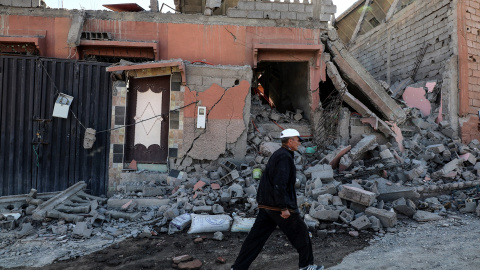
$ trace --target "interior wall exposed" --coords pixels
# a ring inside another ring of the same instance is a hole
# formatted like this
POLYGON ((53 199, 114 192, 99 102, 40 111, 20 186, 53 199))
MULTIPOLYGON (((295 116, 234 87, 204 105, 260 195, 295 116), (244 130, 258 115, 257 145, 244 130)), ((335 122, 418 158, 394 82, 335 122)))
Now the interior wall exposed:
POLYGON ((264 74, 259 78, 259 82, 264 89, 266 96, 270 97, 275 105, 277 110, 282 113, 289 111, 296 112, 297 109, 303 110, 303 118, 310 120, 310 110, 309 83, 309 68, 307 62, 259 62, 256 72, 261 72, 264 74))

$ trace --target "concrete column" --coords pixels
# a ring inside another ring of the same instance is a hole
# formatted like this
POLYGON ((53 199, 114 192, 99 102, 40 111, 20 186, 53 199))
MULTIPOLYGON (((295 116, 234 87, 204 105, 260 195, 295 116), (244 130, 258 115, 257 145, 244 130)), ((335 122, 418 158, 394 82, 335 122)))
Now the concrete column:
POLYGON ((151 12, 159 12, 159 9, 158 0, 150 0, 150 6, 151 12))

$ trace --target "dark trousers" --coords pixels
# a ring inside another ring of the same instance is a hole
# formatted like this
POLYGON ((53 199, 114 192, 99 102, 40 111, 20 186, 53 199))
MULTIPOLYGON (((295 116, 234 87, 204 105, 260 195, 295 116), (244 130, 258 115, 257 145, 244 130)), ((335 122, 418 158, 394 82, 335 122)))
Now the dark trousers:
POLYGON ((306 225, 298 213, 292 213, 290 217, 286 219, 282 218, 279 211, 273 211, 260 208, 254 224, 243 244, 239 254, 232 268, 235 270, 247 270, 252 263, 261 251, 264 245, 273 231, 276 229, 277 225, 285 234, 293 246, 299 254, 299 267, 301 268, 313 264, 314 258, 313 259, 312 245, 306 225))

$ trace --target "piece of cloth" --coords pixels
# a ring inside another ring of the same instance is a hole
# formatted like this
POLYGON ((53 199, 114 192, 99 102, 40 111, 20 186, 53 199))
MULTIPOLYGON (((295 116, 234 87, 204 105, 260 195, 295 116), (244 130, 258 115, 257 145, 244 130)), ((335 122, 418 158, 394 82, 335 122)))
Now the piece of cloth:
POLYGON ((252 263, 261 251, 264 245, 273 231, 276 229, 277 225, 287 237, 292 245, 297 251, 299 254, 299 268, 305 267, 312 264, 314 260, 313 255, 312 246, 307 227, 298 213, 292 213, 289 218, 285 219, 280 216, 281 212, 263 209, 259 209, 259 212, 252 228, 244 242, 237 258, 232 268, 234 270, 247 270, 252 263))
POLYGON ((261 179, 257 193, 257 200, 258 204, 273 207, 277 207, 281 209, 290 209, 296 212, 298 212, 297 200, 295 188, 296 176, 296 169, 294 161, 294 153, 283 147, 274 152, 270 158, 261 179))

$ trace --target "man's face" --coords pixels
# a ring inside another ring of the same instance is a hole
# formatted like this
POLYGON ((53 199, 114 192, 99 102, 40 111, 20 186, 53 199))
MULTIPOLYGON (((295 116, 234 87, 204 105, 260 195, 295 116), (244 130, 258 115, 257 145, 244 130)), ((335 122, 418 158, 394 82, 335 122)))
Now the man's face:
POLYGON ((288 144, 289 148, 294 151, 297 151, 299 146, 301 145, 301 143, 298 137, 293 137, 289 139, 288 144))

